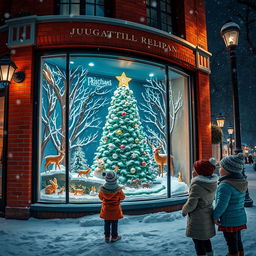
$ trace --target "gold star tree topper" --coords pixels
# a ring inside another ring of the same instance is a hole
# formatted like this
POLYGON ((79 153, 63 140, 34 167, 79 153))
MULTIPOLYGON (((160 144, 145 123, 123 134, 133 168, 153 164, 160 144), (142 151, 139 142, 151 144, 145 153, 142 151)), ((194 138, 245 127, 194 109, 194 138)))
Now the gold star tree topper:
POLYGON ((133 79, 128 77, 127 77, 124 71, 121 76, 116 76, 116 78, 119 82, 118 86, 120 87, 121 86, 125 86, 129 87, 129 84, 128 83, 133 79))

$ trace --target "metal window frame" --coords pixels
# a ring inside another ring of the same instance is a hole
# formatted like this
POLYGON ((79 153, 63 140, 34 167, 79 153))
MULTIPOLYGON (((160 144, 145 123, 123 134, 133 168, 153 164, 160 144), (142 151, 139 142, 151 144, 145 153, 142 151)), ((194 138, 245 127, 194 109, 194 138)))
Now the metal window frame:
MULTIPOLYGON (((40 93, 40 89, 38 85, 41 79, 41 58, 47 56, 66 55, 66 72, 69 72, 69 59, 71 55, 78 54, 76 55, 83 54, 85 55, 90 54, 100 55, 100 54, 113 56, 117 58, 120 57, 136 60, 146 63, 154 63, 154 61, 159 65, 163 65, 165 68, 166 82, 165 89, 169 91, 169 77, 168 73, 171 70, 187 76, 188 78, 187 88, 189 97, 189 124, 190 128, 189 132, 190 138, 190 171, 187 173, 190 175, 189 180, 191 177, 193 162, 196 158, 198 154, 196 150, 196 132, 195 111, 195 86, 192 86, 194 80, 193 73, 173 64, 156 59, 152 61, 152 58, 148 58, 144 56, 133 55, 129 54, 104 50, 102 52, 91 50, 83 53, 84 50, 74 49, 76 50, 65 49, 67 50, 59 50, 40 51, 35 55, 36 71, 35 84, 33 124, 34 125, 33 134, 33 182, 32 186, 33 190, 33 203, 48 204, 82 204, 86 205, 91 204, 98 204, 99 202, 84 201, 74 202, 75 201, 69 202, 69 176, 69 168, 66 168, 66 192, 66 196, 65 201, 38 201, 38 195, 40 191, 39 177, 38 166, 39 156, 38 152, 39 142, 39 108, 40 104, 38 104, 40 93)), ((167 191, 167 195, 165 198, 135 199, 126 201, 131 202, 159 200, 183 196, 186 193, 172 196, 171 191, 170 161, 168 157, 168 166, 167 191)), ((66 151, 67 153, 69 148, 68 141, 68 134, 66 130, 66 151)), ((170 155, 170 139, 168 139, 167 146, 167 154, 170 155)), ((68 131, 68 111, 66 111, 66 128, 68 131)), ((167 130, 170 123, 169 115, 167 115, 167 130)), ((69 160, 68 154, 65 154, 66 160, 67 164, 69 160)), ((166 102, 169 98, 169 93, 166 93, 166 102)), ((69 73, 67 73, 67 80, 69 80, 69 73)), ((170 137, 169 132, 166 138, 170 137)), ((165 105, 169 108, 169 104, 165 105)), ((71 86, 68 83, 67 86, 71 86)), ((68 93, 66 99, 68 98, 68 93)))

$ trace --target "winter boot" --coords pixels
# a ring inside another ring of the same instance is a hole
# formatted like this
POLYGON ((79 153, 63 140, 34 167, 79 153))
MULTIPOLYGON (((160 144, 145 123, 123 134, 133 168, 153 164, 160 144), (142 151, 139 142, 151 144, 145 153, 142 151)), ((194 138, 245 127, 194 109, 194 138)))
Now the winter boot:
POLYGON ((110 242, 110 235, 105 235, 105 242, 108 243, 110 242))
POLYGON ((121 239, 121 236, 118 236, 114 237, 112 236, 111 242, 115 242, 121 239))
POLYGON ((244 251, 239 251, 239 256, 244 256, 244 251))
POLYGON ((209 256, 214 256, 213 250, 212 252, 206 252, 206 255, 209 256))

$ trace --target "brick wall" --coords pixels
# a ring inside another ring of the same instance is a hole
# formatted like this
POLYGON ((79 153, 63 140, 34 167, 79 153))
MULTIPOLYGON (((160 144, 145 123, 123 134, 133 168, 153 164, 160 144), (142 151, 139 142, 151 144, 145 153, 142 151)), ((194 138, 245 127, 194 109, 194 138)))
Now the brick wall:
POLYGON ((197 136, 198 138, 197 144, 198 150, 198 159, 206 159, 210 158, 212 154, 211 131, 211 126, 210 103, 210 92, 209 79, 209 75, 200 71, 198 71, 196 75, 196 116, 198 132, 197 136))
POLYGON ((204 4, 204 0, 184 0, 185 3, 184 6, 185 30, 185 39, 189 42, 195 45, 197 45, 201 47, 206 50, 207 50, 207 43, 206 24, 205 9, 204 4))
POLYGON ((6 217, 12 217, 15 212, 20 210, 23 212, 31 204, 32 186, 32 116, 33 112, 32 95, 33 73, 32 60, 33 52, 31 47, 19 48, 12 52, 12 59, 18 67, 17 71, 25 71, 25 80, 21 83, 11 83, 9 90, 9 102, 8 125, 8 149, 7 166, 8 170, 7 181, 7 206, 6 217), (18 210, 14 208, 18 206, 18 210))
POLYGON ((118 19, 121 19, 138 23, 145 24, 146 24, 146 0, 128 0, 130 1, 124 0, 117 0, 119 1, 115 1, 114 17, 118 19))

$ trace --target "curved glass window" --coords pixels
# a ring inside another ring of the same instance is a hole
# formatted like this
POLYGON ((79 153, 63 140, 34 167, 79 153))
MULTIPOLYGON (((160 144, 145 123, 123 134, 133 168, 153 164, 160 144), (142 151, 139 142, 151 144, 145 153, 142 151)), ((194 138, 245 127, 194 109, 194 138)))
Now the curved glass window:
POLYGON ((89 54, 68 54, 64 56, 46 56, 41 58, 41 77, 39 114, 40 120, 39 131, 39 184, 38 197, 39 201, 91 202, 98 201, 98 192, 100 187, 105 181, 102 175, 103 171, 112 170, 116 172, 119 184, 125 188, 126 200, 139 200, 163 198, 187 192, 190 174, 191 155, 190 148, 190 112, 188 75, 172 69, 168 70, 166 66, 141 60, 117 56, 89 54))

